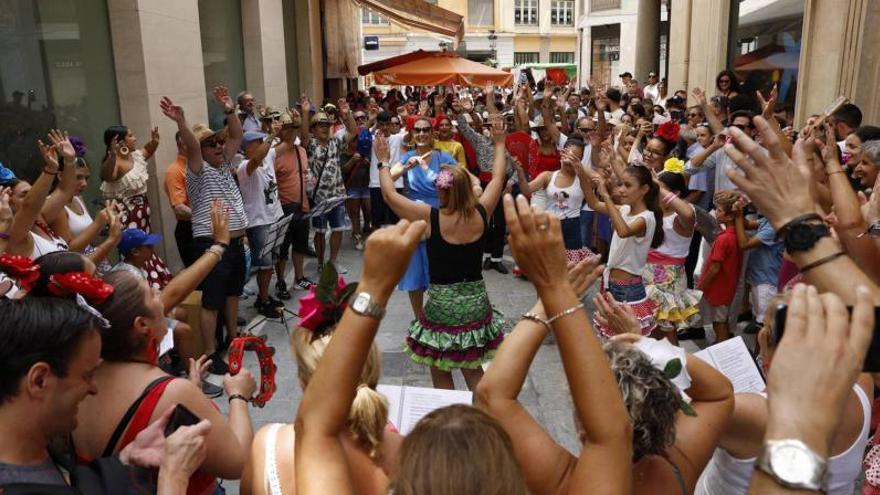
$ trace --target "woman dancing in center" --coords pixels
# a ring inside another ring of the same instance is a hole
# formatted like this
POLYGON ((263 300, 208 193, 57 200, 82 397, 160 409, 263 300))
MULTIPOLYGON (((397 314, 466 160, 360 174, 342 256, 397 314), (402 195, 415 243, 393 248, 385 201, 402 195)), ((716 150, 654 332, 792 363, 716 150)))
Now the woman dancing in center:
POLYGON ((492 133, 495 149, 493 177, 480 197, 476 197, 471 186, 471 179, 466 170, 459 167, 442 166, 435 181, 440 207, 434 207, 408 199, 395 191, 391 174, 386 165, 390 155, 387 142, 383 137, 374 143, 379 160, 381 186, 384 199, 398 216, 412 221, 421 220, 430 221, 427 245, 430 286, 423 315, 411 325, 404 349, 413 361, 430 366, 433 385, 437 388, 454 389, 451 371, 460 368, 469 389, 473 390, 483 374, 481 365, 490 359, 502 341, 502 316, 492 308, 483 282, 481 265, 484 235, 489 217, 498 203, 504 185, 505 169, 505 131, 503 118, 497 117, 493 119, 492 133))

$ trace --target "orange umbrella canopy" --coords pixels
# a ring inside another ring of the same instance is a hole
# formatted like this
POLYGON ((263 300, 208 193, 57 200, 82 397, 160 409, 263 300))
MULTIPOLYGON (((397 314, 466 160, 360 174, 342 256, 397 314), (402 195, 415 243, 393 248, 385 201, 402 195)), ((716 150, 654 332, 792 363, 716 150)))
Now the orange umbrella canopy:
POLYGON ((396 85, 412 85, 423 86, 446 85, 484 86, 491 84, 497 86, 510 86, 513 82, 513 75, 505 71, 493 68, 486 65, 463 58, 454 53, 442 52, 430 56, 375 71, 373 75, 377 84, 396 85))

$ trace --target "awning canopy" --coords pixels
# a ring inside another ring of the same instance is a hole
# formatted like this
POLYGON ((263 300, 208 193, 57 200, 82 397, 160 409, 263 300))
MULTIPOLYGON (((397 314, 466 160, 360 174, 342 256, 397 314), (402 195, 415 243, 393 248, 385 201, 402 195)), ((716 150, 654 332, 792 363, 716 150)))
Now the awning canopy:
POLYGON ((358 66, 358 74, 364 76, 370 73, 406 63, 423 58, 432 56, 435 53, 440 53, 437 51, 427 51, 419 49, 415 51, 387 58, 381 60, 358 66))
POLYGON ((491 84, 497 86, 510 86, 513 82, 513 75, 508 72, 490 67, 486 65, 463 58, 454 53, 446 52, 425 52, 427 56, 398 65, 390 66, 373 72, 373 76, 377 84, 396 85, 412 85, 423 86, 446 85, 484 86, 491 84))
POLYGON ((463 37, 464 31, 463 16, 429 3, 423 0, 353 0, 355 3, 381 14, 400 24, 451 37, 458 41, 463 37))

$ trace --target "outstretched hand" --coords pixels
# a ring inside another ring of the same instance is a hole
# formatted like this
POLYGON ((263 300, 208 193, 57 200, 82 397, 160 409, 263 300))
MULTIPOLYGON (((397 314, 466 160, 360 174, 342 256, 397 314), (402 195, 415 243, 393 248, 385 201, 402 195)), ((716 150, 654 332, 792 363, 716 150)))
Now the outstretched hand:
POLYGON ((779 229, 797 216, 815 212, 815 206, 810 189, 812 173, 808 163, 803 140, 798 140, 793 149, 793 155, 790 159, 784 151, 777 135, 764 118, 758 116, 753 120, 769 153, 765 153, 759 145, 738 128, 732 127, 728 129, 734 142, 725 146, 725 151, 746 174, 742 176, 733 170, 727 170, 726 174, 737 187, 750 197, 758 209, 768 218, 775 229, 779 229))
POLYGON ((503 199, 504 214, 510 234, 509 239, 511 250, 517 263, 528 278, 539 289, 558 286, 559 282, 566 279, 567 267, 560 222, 557 216, 549 214, 540 208, 532 208, 524 196, 520 195, 515 199, 507 193, 503 199))
POLYGON ((224 86, 218 86, 213 89, 212 93, 214 98, 219 104, 223 106, 225 111, 229 112, 234 110, 234 104, 229 92, 228 88, 224 86))
POLYGON ((631 306, 627 304, 618 302, 612 297, 610 293, 605 292, 594 296, 594 303, 597 307, 596 320, 602 325, 610 329, 616 334, 636 334, 641 335, 641 328, 638 320, 631 306))
POLYGON ((48 137, 50 142, 62 156, 65 162, 73 162, 76 157, 75 150, 69 139, 68 131, 62 131, 57 129, 49 130, 48 137))
POLYGON ((408 266, 413 253, 424 236, 428 224, 422 220, 411 222, 402 218, 397 224, 374 231, 367 240, 364 253, 362 282, 378 289, 384 295, 389 295, 399 281, 408 266))
POLYGON ((160 107, 164 115, 179 124, 185 121, 185 116, 183 108, 181 106, 177 105, 168 97, 163 97, 160 102, 160 107))
POLYGON ((768 378, 769 420, 765 439, 799 438, 822 455, 828 454, 829 445, 843 415, 843 408, 862 367, 874 329, 874 308, 869 290, 862 286, 856 288, 856 303, 850 316, 845 305, 837 295, 830 293, 819 294, 815 287, 799 284, 794 288, 788 308, 784 335, 773 357, 773 365, 768 378))

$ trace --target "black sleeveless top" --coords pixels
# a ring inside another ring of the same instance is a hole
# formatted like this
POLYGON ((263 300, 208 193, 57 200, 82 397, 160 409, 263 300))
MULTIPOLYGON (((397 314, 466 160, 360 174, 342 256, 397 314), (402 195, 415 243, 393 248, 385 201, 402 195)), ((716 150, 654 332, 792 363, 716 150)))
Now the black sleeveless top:
POLYGON ((439 209, 433 207, 430 214, 431 234, 427 241, 428 264, 431 284, 445 285, 462 282, 478 281, 482 280, 482 271, 481 264, 485 241, 485 234, 487 227, 487 214, 483 206, 478 204, 476 208, 483 221, 484 229, 483 235, 475 241, 463 244, 453 244, 446 241, 440 232, 439 209))

